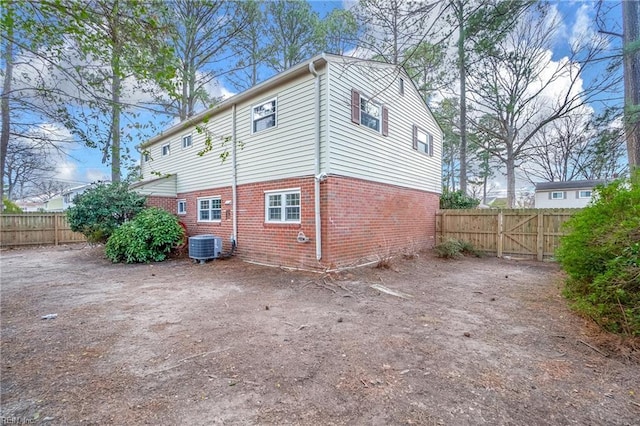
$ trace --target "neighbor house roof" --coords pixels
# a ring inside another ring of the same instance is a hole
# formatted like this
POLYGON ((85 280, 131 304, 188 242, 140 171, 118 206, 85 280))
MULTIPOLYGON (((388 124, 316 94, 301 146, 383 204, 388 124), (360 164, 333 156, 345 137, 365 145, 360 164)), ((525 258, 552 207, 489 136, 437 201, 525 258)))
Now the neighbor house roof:
POLYGON ((592 188, 598 185, 604 184, 607 182, 604 180, 577 180, 575 181, 553 182, 539 182, 535 184, 536 191, 553 190, 575 189, 588 188, 592 188))

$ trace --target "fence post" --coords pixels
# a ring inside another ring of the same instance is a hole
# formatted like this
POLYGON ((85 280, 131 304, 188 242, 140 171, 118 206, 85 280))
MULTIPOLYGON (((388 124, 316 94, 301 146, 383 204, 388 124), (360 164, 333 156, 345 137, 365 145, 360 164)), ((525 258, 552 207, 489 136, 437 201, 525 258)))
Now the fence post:
POLYGON ((502 210, 499 210, 497 219, 498 221, 497 228, 498 226, 497 233, 497 257, 501 258, 503 254, 503 214, 502 210))
POLYGON ((59 234, 58 236, 59 230, 58 219, 58 215, 54 213, 53 217, 54 221, 54 243, 56 246, 59 245, 59 234))
POLYGON ((544 214, 541 212, 538 213, 537 230, 537 261, 543 261, 544 255, 544 214))

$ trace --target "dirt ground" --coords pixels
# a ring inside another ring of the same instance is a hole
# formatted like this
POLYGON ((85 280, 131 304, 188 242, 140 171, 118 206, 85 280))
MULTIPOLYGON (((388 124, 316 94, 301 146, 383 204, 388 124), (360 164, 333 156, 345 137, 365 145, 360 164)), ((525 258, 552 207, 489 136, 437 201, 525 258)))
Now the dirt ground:
POLYGON ((1 301, 1 414, 3 424, 18 421, 56 425, 82 424, 227 425, 264 424, 337 425, 461 425, 472 424, 534 425, 640 425, 640 365, 638 353, 618 345, 618 341, 569 311, 559 289, 562 276, 555 264, 485 258, 444 261, 427 252, 410 259, 394 259, 389 269, 368 267, 330 275, 288 271, 245 263, 237 259, 193 265, 187 258, 146 265, 111 265, 100 248, 77 245, 0 252, 1 301), (379 285, 397 291, 401 298, 370 286, 379 285), (46 314, 57 314, 56 319, 40 319, 46 314))

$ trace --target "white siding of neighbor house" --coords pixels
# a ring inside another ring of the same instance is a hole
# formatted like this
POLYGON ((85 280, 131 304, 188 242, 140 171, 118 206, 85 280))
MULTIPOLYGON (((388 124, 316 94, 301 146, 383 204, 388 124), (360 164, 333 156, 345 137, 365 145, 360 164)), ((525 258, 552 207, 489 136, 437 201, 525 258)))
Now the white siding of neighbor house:
POLYGON ((324 163, 326 172, 335 174, 441 193, 441 164, 442 132, 435 120, 408 77, 391 66, 337 59, 330 62, 329 71, 330 124, 328 161, 324 163), (351 122, 351 92, 352 88, 374 99, 388 108, 389 122, 389 133, 386 137, 362 125, 351 122), (432 134, 434 141, 433 156, 428 156, 413 149, 413 124, 415 124, 432 134), (404 78, 404 96, 399 93, 399 77, 404 78))
POLYGON ((254 99, 237 105, 237 140, 243 147, 237 151, 237 162, 238 184, 242 184, 310 175, 314 174, 315 144, 315 113, 316 105, 314 76, 308 72, 283 85, 279 86, 259 95, 254 99), (253 106, 277 96, 277 126, 252 134, 252 126, 251 113, 253 106))
POLYGON ((160 141, 146 148, 150 155, 150 162, 141 161, 143 180, 152 180, 164 175, 171 174, 177 175, 177 184, 175 190, 179 193, 231 185, 231 159, 222 162, 219 155, 226 149, 231 150, 230 142, 222 147, 222 137, 231 136, 231 110, 227 109, 198 126, 206 131, 198 132, 194 126, 186 128, 181 132, 160 141), (208 136, 212 141, 212 150, 201 156, 197 154, 205 148, 205 141, 208 136), (192 145, 187 148, 182 148, 182 138, 190 133, 192 137, 192 145), (162 147, 170 143, 170 155, 162 156, 162 147))
POLYGON ((143 195, 154 196, 175 197, 177 193, 177 182, 176 175, 172 175, 163 178, 155 179, 135 187, 135 191, 143 195))
POLYGON ((579 194, 579 191, 594 190, 591 188, 583 188, 579 189, 561 189, 540 191, 536 191, 535 196, 535 208, 581 208, 586 207, 591 200, 591 198, 578 198, 579 194), (565 199, 549 199, 551 192, 564 192, 566 197, 565 199))

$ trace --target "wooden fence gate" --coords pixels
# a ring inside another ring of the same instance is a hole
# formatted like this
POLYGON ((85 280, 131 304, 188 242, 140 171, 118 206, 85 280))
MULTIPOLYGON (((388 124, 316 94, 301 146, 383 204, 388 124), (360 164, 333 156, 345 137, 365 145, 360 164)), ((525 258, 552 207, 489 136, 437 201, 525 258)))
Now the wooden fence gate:
POLYGON ((479 250, 501 257, 506 255, 533 258, 540 260, 552 258, 556 248, 559 244, 560 238, 564 233, 562 225, 580 209, 511 209, 489 210, 475 209, 471 210, 438 210, 436 218, 436 229, 437 241, 441 242, 451 238, 470 242, 479 250))

